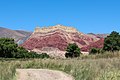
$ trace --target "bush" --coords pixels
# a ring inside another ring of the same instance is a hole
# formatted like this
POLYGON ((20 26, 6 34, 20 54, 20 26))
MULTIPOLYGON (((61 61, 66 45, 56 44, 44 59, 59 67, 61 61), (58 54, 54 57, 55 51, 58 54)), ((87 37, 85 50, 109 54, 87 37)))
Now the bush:
POLYGON ((104 53, 104 50, 102 49, 96 48, 92 48, 89 53, 91 54, 95 54, 104 53))
POLYGON ((65 55, 66 58, 70 57, 71 58, 75 57, 79 57, 81 52, 80 53, 80 48, 78 46, 78 44, 77 46, 74 42, 73 44, 69 44, 67 47, 66 51, 67 51, 65 55))
POLYGON ((49 58, 50 56, 46 53, 42 53, 41 56, 41 58, 49 58))
POLYGON ((99 52, 100 51, 96 48, 92 48, 90 51, 90 54, 95 54, 99 52))
POLYGON ((37 54, 36 52, 30 51, 32 52, 29 52, 28 58, 49 58, 50 57, 47 53, 37 54))

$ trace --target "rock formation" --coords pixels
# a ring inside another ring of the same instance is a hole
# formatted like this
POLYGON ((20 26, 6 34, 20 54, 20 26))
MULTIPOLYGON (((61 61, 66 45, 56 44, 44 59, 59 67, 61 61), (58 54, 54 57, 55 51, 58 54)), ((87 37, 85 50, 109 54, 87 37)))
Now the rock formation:
POLYGON ((29 39, 24 42, 24 44, 22 44, 23 47, 29 50, 32 50, 38 52, 43 51, 47 51, 45 50, 46 48, 49 53, 52 50, 50 49, 54 50, 54 49, 58 51, 65 51, 66 48, 69 43, 76 43, 80 48, 90 45, 90 44, 98 41, 99 40, 101 39, 99 38, 95 37, 97 36, 92 37, 94 36, 90 36, 86 34, 84 34, 76 30, 75 28, 63 26, 61 25, 57 25, 55 26, 43 28, 37 27, 32 34, 29 39))

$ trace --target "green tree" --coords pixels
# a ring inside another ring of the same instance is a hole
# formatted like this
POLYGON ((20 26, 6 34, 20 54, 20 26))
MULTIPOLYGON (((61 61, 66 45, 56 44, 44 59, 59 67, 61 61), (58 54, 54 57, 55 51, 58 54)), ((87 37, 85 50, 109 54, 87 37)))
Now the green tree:
POLYGON ((120 50, 120 36, 118 32, 114 31, 112 32, 111 33, 111 34, 105 38, 104 43, 104 45, 103 50, 108 51, 113 51, 111 52, 120 50))
POLYGON ((80 53, 80 49, 77 44, 73 43, 74 44, 69 44, 67 47, 65 56, 66 58, 71 57, 71 58, 75 57, 79 57, 81 52, 80 53))
POLYGON ((17 52, 17 47, 18 45, 14 43, 14 39, 6 38, 0 38, 0 57, 3 57, 8 58, 13 57, 13 53, 17 52))

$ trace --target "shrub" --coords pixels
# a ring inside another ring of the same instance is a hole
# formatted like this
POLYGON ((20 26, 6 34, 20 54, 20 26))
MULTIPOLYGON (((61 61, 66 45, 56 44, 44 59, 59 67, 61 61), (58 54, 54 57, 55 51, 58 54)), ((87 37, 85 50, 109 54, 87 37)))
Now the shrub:
POLYGON ((98 49, 97 48, 93 48, 90 50, 90 54, 94 54, 98 53, 98 49))
POLYGON ((66 58, 71 57, 71 58, 75 57, 79 57, 80 55, 80 48, 78 46, 78 44, 77 46, 74 42, 73 44, 69 44, 67 47, 66 51, 67 51, 65 55, 66 58))
POLYGON ((98 53, 104 53, 104 50, 102 49, 96 48, 92 48, 89 53, 92 54, 98 54, 96 53, 100 54, 98 53))
POLYGON ((41 56, 41 58, 49 58, 50 56, 46 53, 42 53, 41 56))

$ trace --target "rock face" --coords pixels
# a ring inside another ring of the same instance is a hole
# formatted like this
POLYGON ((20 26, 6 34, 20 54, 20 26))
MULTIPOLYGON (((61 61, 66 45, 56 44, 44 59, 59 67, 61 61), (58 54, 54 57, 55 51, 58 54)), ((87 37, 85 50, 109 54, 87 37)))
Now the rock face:
POLYGON ((104 38, 101 38, 101 39, 97 41, 85 46, 81 48, 82 51, 89 52, 91 48, 102 48, 104 43, 104 38))
POLYGON ((55 26, 44 28, 38 28, 40 27, 35 28, 35 30, 30 37, 30 38, 25 41, 24 44, 22 44, 23 47, 29 50, 34 50, 32 51, 41 52, 39 51, 43 52, 46 51, 46 48, 48 52, 56 50, 59 51, 65 51, 66 48, 69 43, 75 43, 81 48, 83 48, 83 51, 89 51, 87 50, 91 48, 86 49, 87 47, 88 46, 102 39, 95 36, 90 36, 86 34, 84 34, 76 30, 75 28, 63 26, 61 25, 57 25, 55 26))

